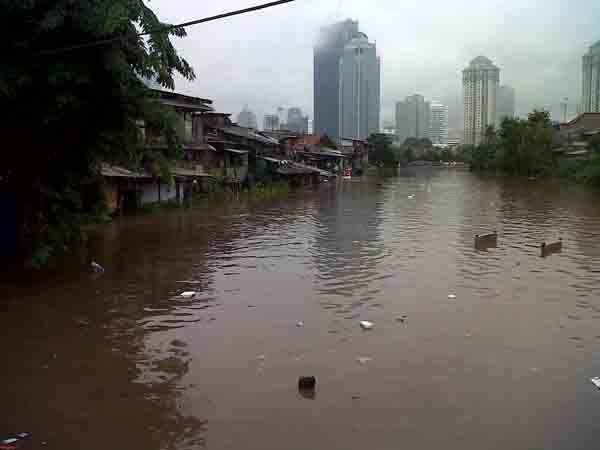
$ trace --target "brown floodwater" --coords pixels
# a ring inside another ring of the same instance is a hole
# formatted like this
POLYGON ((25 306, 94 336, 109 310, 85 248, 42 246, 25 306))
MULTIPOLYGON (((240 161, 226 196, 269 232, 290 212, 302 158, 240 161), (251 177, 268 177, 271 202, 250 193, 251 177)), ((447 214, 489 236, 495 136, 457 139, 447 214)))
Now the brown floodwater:
POLYGON ((28 278, 16 276, 1 282, 0 309, 2 327, 0 385, 0 439, 25 430, 33 435, 19 448, 107 450, 212 449, 478 449, 596 449, 600 440, 600 391, 588 379, 600 375, 600 193, 550 182, 483 177, 462 171, 421 169, 391 178, 355 179, 292 192, 287 197, 250 204, 237 204, 122 219, 91 231, 85 248, 66 259, 60 271, 28 278), (497 229, 499 247, 476 252, 474 234, 497 229), (313 375, 318 379, 314 399, 298 394, 298 376, 313 375), (563 238, 563 253, 540 259, 539 243, 563 238), (90 274, 89 261, 96 260, 107 268, 103 275, 90 274), (373 330, 361 330, 360 320, 373 321, 373 330), (179 297, 182 291, 196 291, 194 298, 179 297))

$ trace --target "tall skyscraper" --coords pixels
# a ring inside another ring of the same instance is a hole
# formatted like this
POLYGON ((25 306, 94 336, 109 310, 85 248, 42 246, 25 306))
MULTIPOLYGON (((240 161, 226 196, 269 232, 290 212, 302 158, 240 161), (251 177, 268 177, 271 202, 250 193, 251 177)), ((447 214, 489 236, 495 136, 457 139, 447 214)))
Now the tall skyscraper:
POLYGON ((279 130, 279 116, 274 114, 268 114, 264 116, 263 123, 263 130, 268 131, 272 131, 279 130))
POLYGON ((375 44, 369 42, 367 36, 363 33, 359 33, 345 47, 339 63, 340 96, 339 101, 339 129, 341 138, 366 139, 373 133, 379 132, 380 126, 380 60, 377 54, 375 44))
POLYGON ((448 141, 448 106, 438 102, 432 101, 430 107, 430 120, 429 137, 434 144, 446 145, 448 141))
POLYGON ((497 104, 497 111, 496 118, 498 127, 505 117, 511 118, 515 117, 515 91, 511 86, 503 85, 498 87, 497 104))
POLYGON ((464 129, 463 144, 478 145, 482 140, 485 130, 487 126, 496 124, 496 104, 499 79, 500 69, 493 64, 491 60, 483 56, 478 56, 470 62, 469 66, 463 70, 463 90, 464 112, 464 129))
POLYGON ((293 132, 305 134, 308 133, 308 123, 309 121, 308 116, 303 115, 302 109, 297 107, 293 107, 288 109, 287 114, 287 118, 286 129, 293 132))
POLYGON ((319 40, 314 49, 314 121, 313 126, 315 134, 326 134, 334 140, 339 138, 339 94, 340 90, 339 75, 339 61, 346 45, 358 32, 358 22, 350 19, 321 28, 319 40))
POLYGON ((253 111, 249 110, 246 105, 238 115, 237 122, 238 126, 256 129, 257 127, 257 120, 256 115, 253 111))
POLYGON ((600 40, 590 47, 588 53, 583 56, 583 83, 581 112, 600 112, 600 40))
POLYGON ((397 102, 395 115, 397 136, 398 140, 401 145, 408 137, 421 138, 429 138, 430 120, 431 114, 430 107, 430 103, 425 101, 424 96, 416 94, 411 96, 406 97, 405 101, 397 102))

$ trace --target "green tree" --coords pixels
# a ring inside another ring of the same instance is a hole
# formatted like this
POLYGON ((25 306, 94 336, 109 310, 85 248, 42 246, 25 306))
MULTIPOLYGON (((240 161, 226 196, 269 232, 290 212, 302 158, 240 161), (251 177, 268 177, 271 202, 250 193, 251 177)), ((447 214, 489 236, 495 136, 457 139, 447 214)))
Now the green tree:
POLYGON ((552 126, 549 113, 545 111, 533 110, 526 120, 515 118, 504 118, 500 127, 497 154, 497 159, 501 168, 507 172, 514 174, 525 175, 537 174, 547 172, 551 168, 552 162, 551 144, 552 138, 552 126))
POLYGON ((81 211, 79 191, 83 180, 94 174, 94 168, 102 161, 127 163, 131 168, 154 160, 165 170, 167 154, 145 151, 138 127, 139 120, 163 130, 168 138, 170 152, 177 152, 177 141, 172 122, 153 99, 151 91, 140 81, 140 77, 152 78, 167 89, 174 86, 173 76, 176 72, 191 80, 195 76, 189 64, 177 54, 168 36, 185 36, 184 29, 172 29, 168 32, 157 32, 164 25, 142 0, 0 0, 0 36, 3 56, 0 68, 0 97, 2 101, 0 128, 3 138, 13 146, 0 168, 0 186, 14 197, 17 208, 7 214, 14 214, 20 230, 18 238, 21 252, 28 254, 34 263, 41 264, 57 249, 62 249, 79 236, 81 211), (78 49, 76 46, 119 36, 123 39, 78 49), (136 36, 139 31, 150 33, 144 37, 136 36))
POLYGON ((397 167, 399 159, 394 151, 392 144, 392 140, 390 136, 382 133, 375 133, 368 137, 368 142, 374 146, 374 149, 370 156, 370 160, 384 167, 397 167))

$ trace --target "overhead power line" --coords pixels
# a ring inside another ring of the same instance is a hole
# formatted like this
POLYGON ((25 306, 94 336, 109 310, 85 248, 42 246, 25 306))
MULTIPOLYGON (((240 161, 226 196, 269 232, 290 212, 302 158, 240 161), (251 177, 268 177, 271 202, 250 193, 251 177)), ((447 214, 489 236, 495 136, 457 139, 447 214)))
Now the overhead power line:
POLYGON ((158 28, 152 30, 139 33, 132 33, 89 42, 40 52, 39 55, 53 55, 81 49, 93 47, 123 40, 134 37, 140 37, 157 33, 165 33, 175 29, 183 28, 199 24, 257 11, 292 2, 296 0, 278 0, 272 2, 216 15, 178 24, 174 25, 169 25, 158 28))

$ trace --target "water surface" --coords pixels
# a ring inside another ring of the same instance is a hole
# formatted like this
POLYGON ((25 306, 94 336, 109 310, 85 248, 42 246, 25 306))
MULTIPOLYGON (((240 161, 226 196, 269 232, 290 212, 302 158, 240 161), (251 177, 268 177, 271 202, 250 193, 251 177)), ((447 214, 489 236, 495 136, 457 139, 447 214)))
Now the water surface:
POLYGON ((0 295, 2 324, 0 390, 3 408, 0 433, 33 432, 26 448, 63 449, 347 449, 590 449, 600 438, 600 392, 588 380, 600 374, 600 194, 549 182, 476 177, 468 172, 420 169, 396 178, 355 179, 291 193, 287 198, 251 205, 233 205, 125 219, 92 231, 86 250, 71 257, 63 273, 32 282, 6 281, 0 295), (497 229, 499 248, 479 253, 472 248, 474 234, 497 229), (314 400, 298 394, 297 378, 302 375, 316 375, 318 387, 314 400), (564 241, 564 253, 540 259, 538 244, 560 238, 564 241), (88 264, 93 258, 107 267, 103 276, 89 275, 88 264), (362 331, 359 320, 373 321, 374 330, 362 331), (195 298, 181 298, 179 292, 196 290, 195 298))

